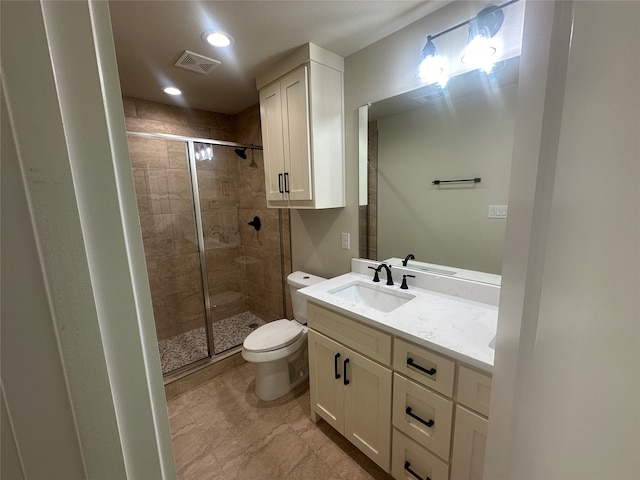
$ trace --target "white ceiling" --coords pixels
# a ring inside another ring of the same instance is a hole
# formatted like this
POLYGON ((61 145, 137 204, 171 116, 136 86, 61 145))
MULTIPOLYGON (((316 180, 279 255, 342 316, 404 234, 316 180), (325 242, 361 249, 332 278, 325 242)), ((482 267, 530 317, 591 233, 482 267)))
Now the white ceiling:
POLYGON ((110 0, 110 8, 121 86, 123 95, 162 103, 173 104, 222 113, 235 114, 258 102, 255 77, 299 46, 311 42, 342 56, 346 57, 436 10, 452 0, 405 1, 385 0, 363 1, 302 0, 292 1, 200 1, 110 0), (177 68, 174 64, 185 49, 223 63, 211 73, 204 75, 177 68), (235 41, 233 45, 224 49, 213 47, 202 40, 201 33, 216 29, 222 30, 232 35, 235 41), (170 84, 183 90, 182 97, 169 97, 161 89, 170 84))

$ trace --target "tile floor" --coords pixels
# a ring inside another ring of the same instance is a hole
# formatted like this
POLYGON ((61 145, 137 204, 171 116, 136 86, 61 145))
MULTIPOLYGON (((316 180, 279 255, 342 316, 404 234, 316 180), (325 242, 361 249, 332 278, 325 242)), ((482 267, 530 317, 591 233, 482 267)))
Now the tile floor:
MULTIPOLYGON (((167 373, 194 362, 208 357, 208 351, 205 328, 204 326, 176 336, 161 340, 158 343, 163 374, 167 373)), ((218 321, 213 323, 212 330, 214 341, 214 355, 218 355, 242 344, 244 340, 253 330, 267 323, 251 312, 247 311, 218 321)))
POLYGON ((254 364, 244 363, 204 384, 167 401, 179 480, 226 480, 258 478, 262 480, 358 480, 362 479, 391 480, 388 475, 323 421, 314 424, 309 417, 310 406, 308 386, 306 382, 282 398, 271 402, 259 401, 254 393, 254 364))

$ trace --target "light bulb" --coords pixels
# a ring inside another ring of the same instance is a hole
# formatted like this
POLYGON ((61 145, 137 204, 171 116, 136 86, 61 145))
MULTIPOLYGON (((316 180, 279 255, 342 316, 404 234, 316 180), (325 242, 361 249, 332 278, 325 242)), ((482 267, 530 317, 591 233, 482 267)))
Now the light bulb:
POLYGON ((490 38, 481 32, 478 32, 471 40, 468 44, 461 59, 462 62, 474 68, 481 69, 490 74, 494 64, 493 58, 496 52, 496 48, 494 47, 490 38))
POLYGON ((445 58, 435 55, 427 55, 420 64, 418 71, 420 78, 428 84, 438 83, 441 87, 445 87, 449 79, 448 72, 448 64, 445 58))
POLYGON ((175 96, 180 95, 182 94, 181 90, 175 87, 167 87, 162 90, 167 94, 175 96))
POLYGON ((232 37, 224 32, 217 31, 215 32, 206 33, 205 36, 206 41, 210 44, 217 47, 226 47, 232 44, 232 37))

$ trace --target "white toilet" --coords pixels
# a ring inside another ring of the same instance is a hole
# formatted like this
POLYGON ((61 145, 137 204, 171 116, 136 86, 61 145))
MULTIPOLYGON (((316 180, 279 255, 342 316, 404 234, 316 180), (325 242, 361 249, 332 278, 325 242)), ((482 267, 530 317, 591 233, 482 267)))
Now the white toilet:
POLYGON ((308 377, 308 358, 306 316, 306 299, 296 291, 302 288, 327 279, 298 271, 290 274, 287 278, 291 294, 291 299, 293 308, 294 320, 282 319, 270 322, 258 328, 246 337, 243 343, 242 357, 249 362, 256 363, 257 367, 255 389, 258 398, 265 401, 269 401, 281 397, 303 381, 308 377))

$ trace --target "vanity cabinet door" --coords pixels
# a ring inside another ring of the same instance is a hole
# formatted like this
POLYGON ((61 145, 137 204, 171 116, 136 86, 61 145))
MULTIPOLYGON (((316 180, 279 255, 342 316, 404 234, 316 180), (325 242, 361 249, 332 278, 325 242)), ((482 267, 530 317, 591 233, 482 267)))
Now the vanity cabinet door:
POLYGON ((482 480, 483 474, 488 420, 458 405, 456 408, 455 421, 455 426, 452 461, 451 466, 451 480, 482 480))
POLYGON ((346 351, 348 362, 344 370, 347 385, 344 386, 345 404, 345 437, 349 440, 387 472, 389 468, 391 432, 391 404, 392 374, 391 370, 350 350, 346 351))
POLYGON ((317 416, 321 417, 382 468, 389 472, 391 435, 391 403, 392 371, 321 334, 310 329, 308 334, 309 348, 309 371, 312 420, 317 421, 317 416))
POLYGON ((316 415, 319 415, 340 433, 344 433, 344 405, 343 362, 347 357, 343 346, 332 340, 310 329, 308 333, 309 355, 309 372, 311 407, 312 420, 317 421, 316 415))

